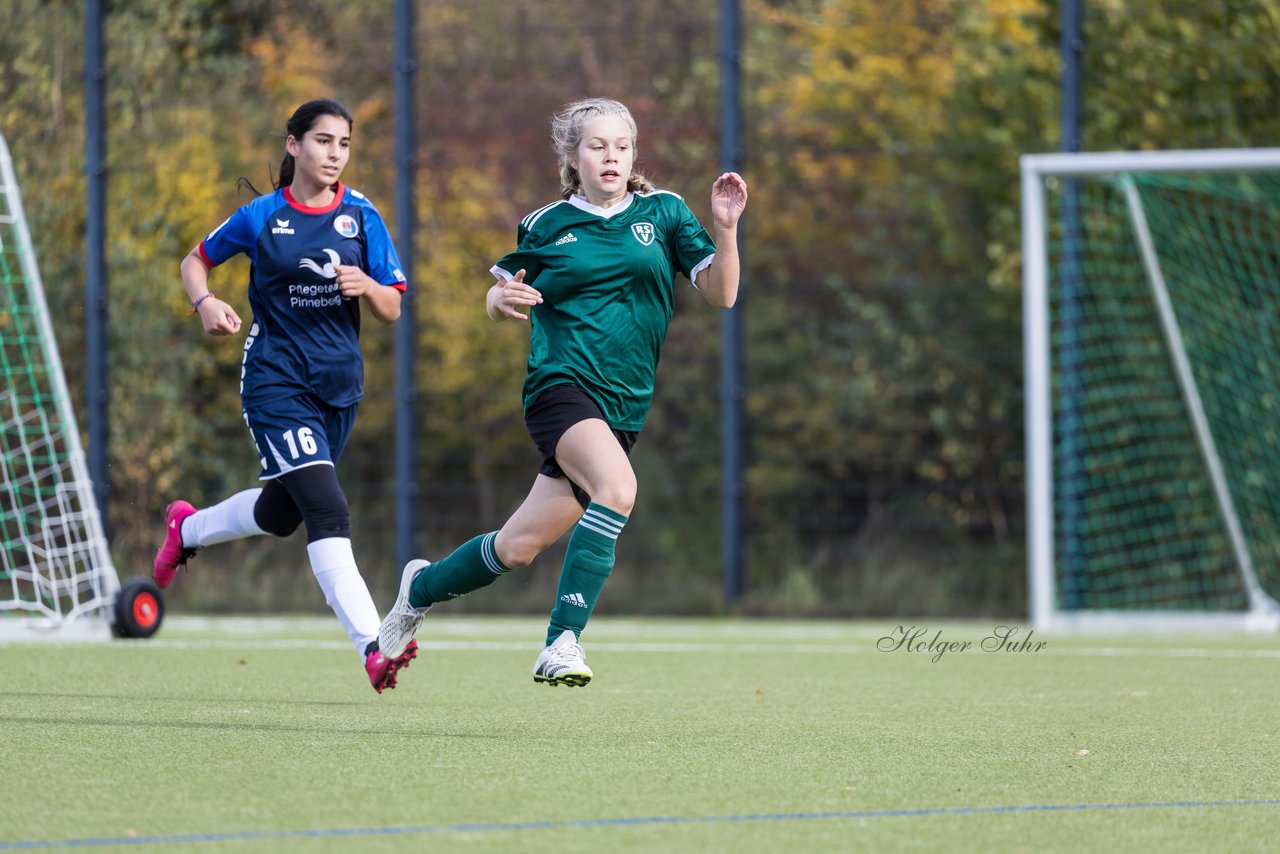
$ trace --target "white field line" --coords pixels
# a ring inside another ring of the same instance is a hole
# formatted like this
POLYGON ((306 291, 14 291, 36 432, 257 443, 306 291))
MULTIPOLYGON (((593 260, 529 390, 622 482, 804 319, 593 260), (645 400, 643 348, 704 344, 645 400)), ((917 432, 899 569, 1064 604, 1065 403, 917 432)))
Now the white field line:
MULTIPOLYGON (((865 638, 875 640, 887 633, 887 626, 815 621, 811 624, 725 622, 672 619, 645 622, 642 629, 638 621, 605 617, 591 622, 590 637, 597 640, 604 637, 630 638, 642 633, 659 633, 717 639, 758 638, 764 633, 771 639, 811 642, 825 641, 834 642, 865 638)), ((204 617, 184 615, 166 618, 164 631, 201 632, 235 635, 296 635, 303 631, 328 634, 333 630, 332 617, 204 617)), ((536 637, 545 626, 545 621, 537 618, 499 617, 484 619, 453 617, 442 619, 428 617, 432 634, 450 637, 512 638, 536 637)))
MULTIPOLYGON (((682 653, 826 655, 858 655, 878 652, 873 642, 858 644, 786 643, 771 642, 737 643, 691 641, 605 641, 588 641, 583 645, 592 651, 626 653, 682 653)), ((107 646, 134 651, 143 650, 223 649, 229 650, 350 649, 352 644, 344 640, 321 639, 240 637, 242 638, 118 640, 107 646)), ((1280 659, 1280 649, 1111 647, 1086 647, 1056 646, 1051 641, 1039 652, 1007 653, 1014 656, 1041 655, 1082 657, 1280 659)), ((539 650, 541 643, 534 641, 484 640, 438 640, 418 638, 421 650, 451 651, 526 652, 539 650)), ((0 647, 13 645, 102 646, 102 644, 73 640, 42 639, 0 642, 0 647)), ((922 649, 915 654, 929 656, 929 651, 922 649)), ((913 653, 899 650, 892 655, 913 653)))

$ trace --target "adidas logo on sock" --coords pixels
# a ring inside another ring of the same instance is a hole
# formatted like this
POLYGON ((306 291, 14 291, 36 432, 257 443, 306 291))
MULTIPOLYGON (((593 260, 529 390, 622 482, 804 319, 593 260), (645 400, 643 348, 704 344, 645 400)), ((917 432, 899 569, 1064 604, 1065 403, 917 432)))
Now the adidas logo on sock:
POLYGON ((568 232, 554 243, 557 246, 573 242, 577 242, 577 238, 570 232, 568 232))
POLYGON ((563 594, 559 600, 581 608, 585 608, 588 606, 580 593, 563 594))

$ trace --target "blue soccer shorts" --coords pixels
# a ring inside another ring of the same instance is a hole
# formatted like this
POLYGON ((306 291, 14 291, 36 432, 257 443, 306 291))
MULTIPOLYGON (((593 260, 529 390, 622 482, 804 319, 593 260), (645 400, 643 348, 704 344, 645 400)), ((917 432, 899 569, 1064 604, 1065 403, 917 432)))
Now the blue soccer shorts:
POLYGON ((259 480, 271 480, 296 469, 319 464, 335 465, 340 457, 354 425, 358 403, 342 408, 332 407, 312 395, 302 395, 258 406, 244 407, 243 414, 258 451, 262 468, 259 480))

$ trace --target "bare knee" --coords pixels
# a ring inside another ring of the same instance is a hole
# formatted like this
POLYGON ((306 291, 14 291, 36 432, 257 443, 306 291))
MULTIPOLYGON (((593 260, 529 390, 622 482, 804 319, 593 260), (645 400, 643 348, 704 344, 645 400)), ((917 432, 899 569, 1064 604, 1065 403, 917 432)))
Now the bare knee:
POLYGON ((494 548, 500 561, 508 568, 515 569, 526 567, 545 549, 546 545, 534 537, 517 535, 504 537, 500 532, 494 543, 494 548))
POLYGON ((624 516, 630 516, 635 503, 637 491, 637 484, 633 475, 626 478, 618 478, 600 485, 590 496, 593 503, 602 505, 624 516))

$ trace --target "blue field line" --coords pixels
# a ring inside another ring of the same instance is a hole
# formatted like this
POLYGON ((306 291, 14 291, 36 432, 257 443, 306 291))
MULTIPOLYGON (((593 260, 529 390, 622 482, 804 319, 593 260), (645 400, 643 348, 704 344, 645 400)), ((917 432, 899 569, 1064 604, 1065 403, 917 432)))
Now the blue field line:
POLYGON ((386 827, 321 829, 286 831, 260 831, 46 840, 0 841, 0 850, 41 850, 132 845, 162 845, 314 838, 362 837, 449 833, 484 833, 529 830, 569 829, 656 825, 705 824, 949 816, 1087 811, 1278 806, 1280 799, 1261 800, 1189 801, 1053 805, 1022 805, 979 807, 924 808, 856 811, 772 813, 713 816, 659 816, 549 821, 466 823, 445 825, 410 825, 386 827))

